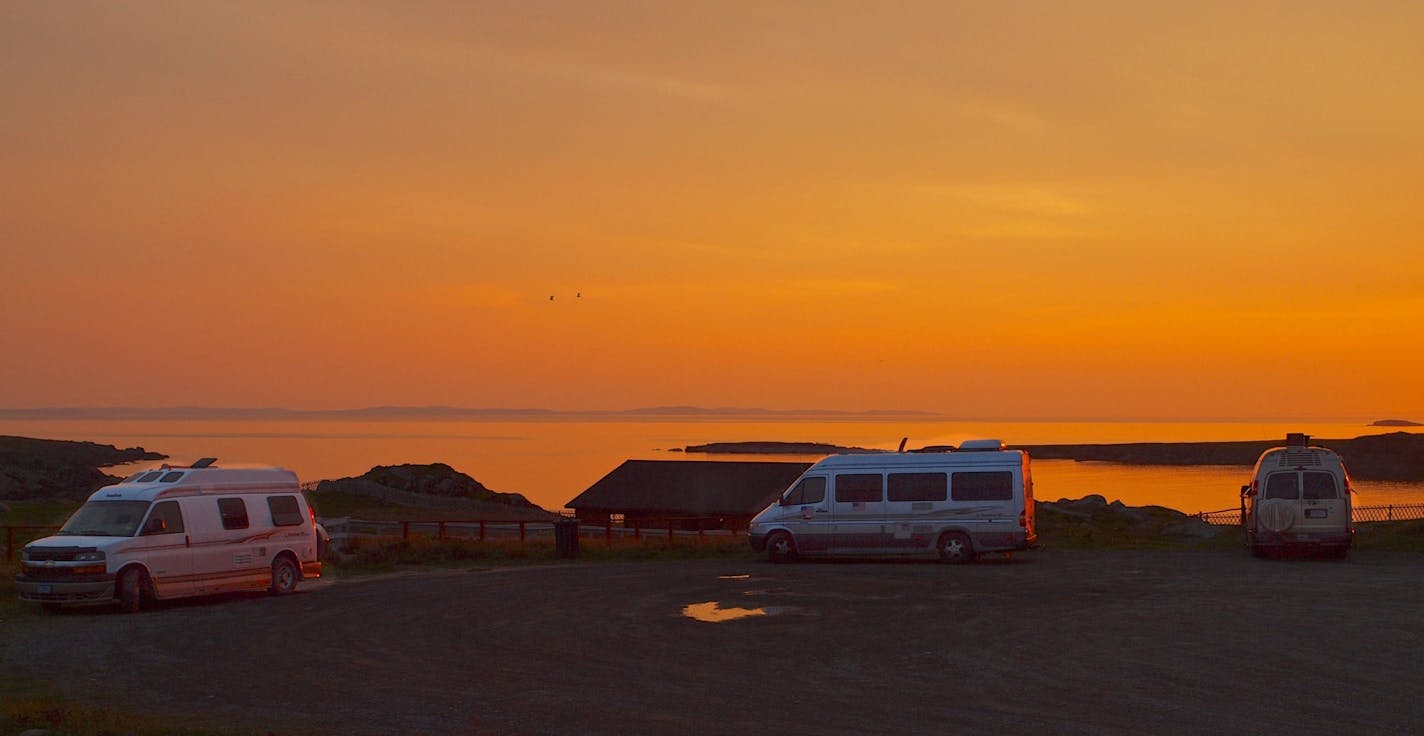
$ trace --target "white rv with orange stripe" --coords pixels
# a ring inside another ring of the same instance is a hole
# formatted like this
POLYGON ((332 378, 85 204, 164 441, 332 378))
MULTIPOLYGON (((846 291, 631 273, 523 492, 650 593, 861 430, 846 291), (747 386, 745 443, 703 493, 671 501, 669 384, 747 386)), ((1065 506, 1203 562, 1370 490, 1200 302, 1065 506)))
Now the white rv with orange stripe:
POLYGON ((98 489, 55 535, 31 542, 23 549, 21 572, 15 581, 21 600, 42 602, 48 609, 63 604, 100 604, 116 602, 125 610, 135 611, 146 601, 245 590, 269 590, 276 595, 293 592, 301 579, 321 576, 314 516, 292 471, 280 468, 221 468, 206 458, 187 468, 164 467, 139 472, 120 483, 98 489))

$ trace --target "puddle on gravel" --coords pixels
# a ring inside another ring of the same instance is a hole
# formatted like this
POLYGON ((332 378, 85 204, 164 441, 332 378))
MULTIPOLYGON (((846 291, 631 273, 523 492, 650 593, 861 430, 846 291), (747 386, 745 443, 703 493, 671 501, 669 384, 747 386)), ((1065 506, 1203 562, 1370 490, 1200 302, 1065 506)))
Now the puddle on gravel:
POLYGON ((751 576, 748 574, 738 574, 736 575, 726 575, 718 576, 718 579, 723 580, 741 580, 750 579, 751 576))
POLYGON ((746 618, 776 615, 785 610, 779 607, 745 608, 735 607, 722 609, 716 601, 687 605, 682 610, 682 615, 699 621, 719 623, 746 618))

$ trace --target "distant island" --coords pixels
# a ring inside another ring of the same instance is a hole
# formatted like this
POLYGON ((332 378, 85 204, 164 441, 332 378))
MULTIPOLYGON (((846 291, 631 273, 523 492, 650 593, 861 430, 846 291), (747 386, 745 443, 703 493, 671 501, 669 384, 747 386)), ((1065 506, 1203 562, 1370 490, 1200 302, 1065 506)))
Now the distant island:
POLYGON ((1384 419, 1372 422, 1369 426, 1384 427, 1420 427, 1424 425, 1418 422, 1402 419, 1384 419))
MULTIPOLYGON (((1129 465, 1192 466, 1205 465, 1252 466, 1263 451, 1283 445, 1283 440, 1169 443, 1020 445, 1009 448, 1027 450, 1035 459, 1060 459, 1108 462, 1129 465)), ((1351 475, 1359 479, 1410 481, 1424 480, 1424 434, 1396 432, 1348 439, 1313 439, 1311 444, 1332 449, 1340 453, 1351 475)), ((690 453, 826 455, 890 451, 841 446, 827 443, 753 442, 716 443, 688 446, 683 450, 690 453)), ((910 450, 915 452, 940 451, 949 448, 932 447, 910 450)))

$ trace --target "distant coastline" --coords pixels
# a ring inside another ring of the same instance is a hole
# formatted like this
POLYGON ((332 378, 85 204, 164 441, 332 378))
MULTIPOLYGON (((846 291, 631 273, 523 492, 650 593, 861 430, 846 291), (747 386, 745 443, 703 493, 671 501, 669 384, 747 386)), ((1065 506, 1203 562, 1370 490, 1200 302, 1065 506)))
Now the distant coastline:
MULTIPOLYGON (((1182 466, 1223 465, 1251 466, 1263 451, 1282 444, 1282 440, 1258 440, 1250 441, 1155 443, 1023 445, 1010 448, 1027 450, 1033 458, 1107 462, 1128 465, 1182 466)), ((1351 439, 1313 439, 1311 444, 1330 448, 1340 453, 1352 476, 1360 479, 1410 481, 1424 480, 1424 434, 1395 432, 1386 434, 1361 436, 1351 439)), ((819 443, 758 442, 728 442, 689 446, 682 449, 689 453, 745 454, 793 454, 797 455, 878 452, 874 450, 819 443)))
POLYGON ((173 407, 66 407, 0 408, 0 420, 108 420, 311 421, 336 421, 353 420, 376 421, 493 421, 669 419, 763 419, 851 420, 904 419, 927 420, 945 418, 938 413, 916 410, 880 409, 853 411, 814 409, 790 409, 786 410, 737 407, 661 406, 618 410, 560 410, 536 408, 507 408, 428 406, 382 406, 347 409, 304 409, 177 406, 173 407))
POLYGON ((1372 422, 1369 426, 1378 427, 1424 427, 1424 423, 1417 422, 1403 419, 1385 419, 1372 422))

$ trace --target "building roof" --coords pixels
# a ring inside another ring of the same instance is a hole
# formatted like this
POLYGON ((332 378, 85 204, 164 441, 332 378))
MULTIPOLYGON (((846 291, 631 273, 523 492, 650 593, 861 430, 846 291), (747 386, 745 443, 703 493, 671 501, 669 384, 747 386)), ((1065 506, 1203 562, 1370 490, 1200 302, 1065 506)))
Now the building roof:
POLYGON ((565 505, 577 510, 617 513, 668 513, 680 515, 746 515, 758 513, 812 464, 801 462, 751 462, 628 460, 565 505))

